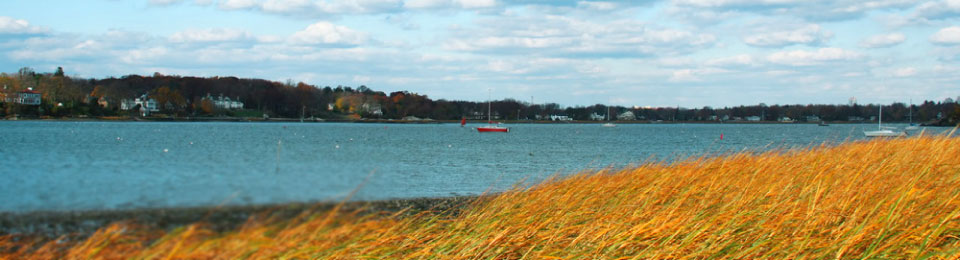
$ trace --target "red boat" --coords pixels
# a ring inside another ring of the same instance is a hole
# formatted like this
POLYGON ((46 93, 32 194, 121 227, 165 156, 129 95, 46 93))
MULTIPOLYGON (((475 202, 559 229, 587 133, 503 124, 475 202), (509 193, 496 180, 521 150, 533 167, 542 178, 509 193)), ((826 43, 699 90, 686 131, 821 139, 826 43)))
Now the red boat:
POLYGON ((493 124, 485 126, 479 127, 477 127, 478 132, 505 132, 503 133, 509 132, 509 128, 497 125, 491 125, 493 124))
POLYGON ((499 122, 495 125, 492 121, 491 105, 491 101, 488 100, 488 125, 480 127, 477 127, 477 131, 482 133, 483 132, 500 132, 505 133, 509 132, 509 128, 507 127, 500 126, 499 122))

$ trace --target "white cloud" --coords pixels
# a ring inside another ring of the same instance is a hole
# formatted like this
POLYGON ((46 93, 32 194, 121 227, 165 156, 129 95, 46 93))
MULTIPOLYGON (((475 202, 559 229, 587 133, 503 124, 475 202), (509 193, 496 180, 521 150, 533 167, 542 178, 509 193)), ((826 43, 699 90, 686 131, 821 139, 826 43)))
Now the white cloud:
POLYGON ((470 9, 477 8, 486 8, 493 7, 497 4, 495 0, 454 0, 458 5, 464 8, 470 9))
POLYGON ((807 2, 803 0, 674 0, 673 3, 680 5, 687 5, 701 7, 735 7, 758 6, 780 6, 807 2))
POLYGON ((46 33, 47 29, 41 27, 35 26, 30 25, 28 21, 20 19, 15 19, 10 17, 0 16, 0 34, 39 34, 46 33))
POLYGON ((321 21, 313 24, 304 29, 293 34, 291 38, 294 42, 303 44, 318 45, 357 45, 365 42, 367 38, 366 34, 354 30, 347 27, 333 24, 325 21, 321 21))
POLYGON ((148 64, 158 59, 169 55, 169 50, 164 47, 149 47, 151 48, 139 49, 135 49, 124 51, 124 54, 118 55, 123 62, 127 64, 148 64))
POLYGON ((182 0, 149 0, 148 3, 152 5, 165 6, 175 4, 182 2, 182 0))
POLYGON ((398 12, 404 3, 400 0, 334 0, 332 1, 327 1, 317 2, 318 9, 321 13, 334 14, 356 14, 381 13, 398 12))
POLYGON ((892 72, 895 77, 908 77, 913 76, 917 74, 917 69, 912 67, 907 67, 903 68, 899 68, 892 72))
MULTIPOLYGON (((328 0, 324 1, 306 0, 223 0, 219 2, 219 8, 226 10, 236 10, 249 9, 272 14, 311 17, 322 17, 326 18, 331 15, 350 14, 391 13, 399 12, 404 4, 402 0, 328 0)), ((200 1, 211 1, 209 0, 197 0, 200 1)))
POLYGON ((404 8, 413 9, 429 9, 434 8, 449 7, 452 3, 448 0, 406 0, 403 5, 404 8))
POLYGON ((227 0, 225 1, 220 1, 218 6, 222 9, 232 10, 243 9, 247 9, 252 8, 258 6, 258 2, 254 0, 227 0))
POLYGON ((707 76, 712 75, 729 72, 727 70, 712 68, 705 68, 701 69, 682 69, 673 71, 668 81, 675 82, 693 82, 704 81, 703 76, 707 76))
POLYGON ((696 7, 691 7, 669 6, 664 13, 670 17, 682 21, 684 21, 696 24, 700 26, 711 26, 719 24, 725 20, 744 16, 743 14, 738 12, 725 10, 715 10, 696 7))
POLYGON ((668 56, 666 57, 662 57, 657 60, 657 65, 664 67, 687 67, 692 66, 698 62, 693 59, 688 57, 676 57, 668 56))
POLYGON ((953 45, 960 44, 960 26, 952 26, 941 29, 930 37, 930 41, 936 44, 947 45, 953 45))
POLYGON ((494 0, 406 0, 402 6, 409 9, 427 9, 450 8, 452 7, 468 9, 473 9, 488 8, 497 6, 497 2, 494 0))
POLYGON ((751 55, 743 54, 741 55, 712 59, 706 61, 705 64, 709 66, 753 66, 758 64, 751 55))
POLYGON ((352 80, 354 82, 362 84, 366 84, 371 82, 371 77, 367 76, 355 75, 352 80))
POLYGON ((540 16, 502 17, 495 19, 486 19, 478 21, 475 28, 453 28, 453 36, 442 45, 449 50, 503 54, 524 53, 528 55, 595 57, 599 56, 610 57, 664 56, 688 54, 712 45, 718 40, 714 35, 669 28, 655 28, 634 20, 598 21, 582 20, 569 17, 547 15, 540 16))
POLYGON ((807 51, 801 50, 777 52, 769 55, 766 59, 772 63, 796 66, 807 66, 821 64, 825 62, 845 61, 858 59, 863 56, 856 52, 842 49, 840 48, 822 48, 815 51, 807 51))
POLYGON ((593 1, 577 1, 577 7, 590 10, 603 11, 609 11, 617 9, 618 4, 613 2, 593 1))
POLYGON ((268 0, 260 4, 260 8, 267 12, 283 13, 290 12, 296 12, 300 10, 306 9, 313 8, 313 3, 308 0, 268 0))
POLYGON ((169 39, 173 42, 182 43, 199 43, 224 42, 250 40, 254 38, 252 35, 245 31, 237 29, 221 29, 204 29, 200 30, 196 29, 191 29, 175 33, 169 39))
POLYGON ((868 11, 887 9, 908 9, 918 4, 914 0, 874 0, 870 1, 854 0, 821 1, 801 0, 671 0, 673 4, 680 7, 688 7, 702 10, 707 9, 722 12, 732 11, 754 13, 766 15, 796 17, 811 21, 836 20, 847 20, 854 19, 864 16, 868 11))
POLYGON ((866 48, 882 48, 894 46, 899 44, 905 41, 906 39, 905 35, 901 33, 893 33, 889 34, 884 34, 871 36, 865 39, 860 42, 859 46, 866 48))
POLYGON ((913 18, 920 19, 943 19, 953 17, 960 15, 960 0, 941 0, 939 1, 935 1, 925 2, 921 4, 916 8, 916 12, 914 13, 913 18))
POLYGON ((784 30, 782 25, 763 29, 765 32, 748 36, 743 39, 746 44, 758 47, 780 47, 797 44, 816 45, 829 40, 833 34, 828 31, 822 30, 820 26, 815 24, 811 24, 788 30, 784 30))

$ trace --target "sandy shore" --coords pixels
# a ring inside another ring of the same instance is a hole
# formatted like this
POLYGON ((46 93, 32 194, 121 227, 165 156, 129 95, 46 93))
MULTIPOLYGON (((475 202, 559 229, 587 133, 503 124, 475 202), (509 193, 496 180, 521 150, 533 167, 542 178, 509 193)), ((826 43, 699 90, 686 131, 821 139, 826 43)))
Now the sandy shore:
MULTIPOLYGON (((109 224, 122 221, 129 221, 151 227, 168 230, 193 223, 202 222, 209 224, 210 228, 216 231, 223 231, 235 229, 251 218, 271 218, 275 220, 284 220, 306 213, 324 212, 333 209, 338 203, 331 202, 327 203, 298 203, 263 205, 150 209, 73 211, 48 211, 21 213, 0 213, 0 235, 16 235, 37 236, 49 239, 67 235, 84 237, 109 224)), ((347 211, 360 210, 362 214, 395 213, 406 209, 405 214, 413 214, 428 211, 444 214, 456 214, 464 207, 479 198, 474 196, 462 197, 401 199, 393 200, 348 202, 343 204, 340 210, 347 211)))

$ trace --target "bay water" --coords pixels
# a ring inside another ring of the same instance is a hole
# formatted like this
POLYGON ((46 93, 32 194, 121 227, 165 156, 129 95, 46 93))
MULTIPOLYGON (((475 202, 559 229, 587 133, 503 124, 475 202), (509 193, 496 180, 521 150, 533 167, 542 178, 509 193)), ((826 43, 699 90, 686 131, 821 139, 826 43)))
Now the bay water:
MULTIPOLYGON (((598 124, 512 124, 509 133, 479 133, 469 125, 446 124, 307 123, 177 122, 0 121, 0 211, 11 212, 122 209, 333 201, 362 200, 475 195, 535 184, 554 175, 567 175, 590 169, 618 168, 646 161, 672 160, 689 156, 712 155, 741 151, 762 151, 779 148, 796 148, 864 139, 862 131, 876 129, 872 124, 837 124, 825 127, 812 124, 621 124, 614 128, 602 127, 598 124)), ((926 133, 934 134, 951 130, 947 128, 927 128, 926 133)))

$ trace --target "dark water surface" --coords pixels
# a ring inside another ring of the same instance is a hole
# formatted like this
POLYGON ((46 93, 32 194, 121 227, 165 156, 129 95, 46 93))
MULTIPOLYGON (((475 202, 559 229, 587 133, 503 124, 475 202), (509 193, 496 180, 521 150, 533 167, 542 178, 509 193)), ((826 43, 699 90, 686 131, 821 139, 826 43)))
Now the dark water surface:
MULTIPOLYGON (((353 199, 364 200, 482 194, 486 190, 503 191, 521 182, 534 183, 555 174, 570 174, 587 168, 619 167, 649 159, 665 159, 719 152, 805 146, 863 139, 862 129, 875 130, 875 125, 836 125, 821 127, 811 124, 622 124, 615 128, 605 128, 595 124, 515 124, 507 134, 491 133, 479 134, 474 129, 453 124, 270 123, 83 122, 0 121, 0 211, 118 209, 340 200, 359 187, 353 199)), ((927 133, 950 131, 946 128, 927 128, 927 133)))

